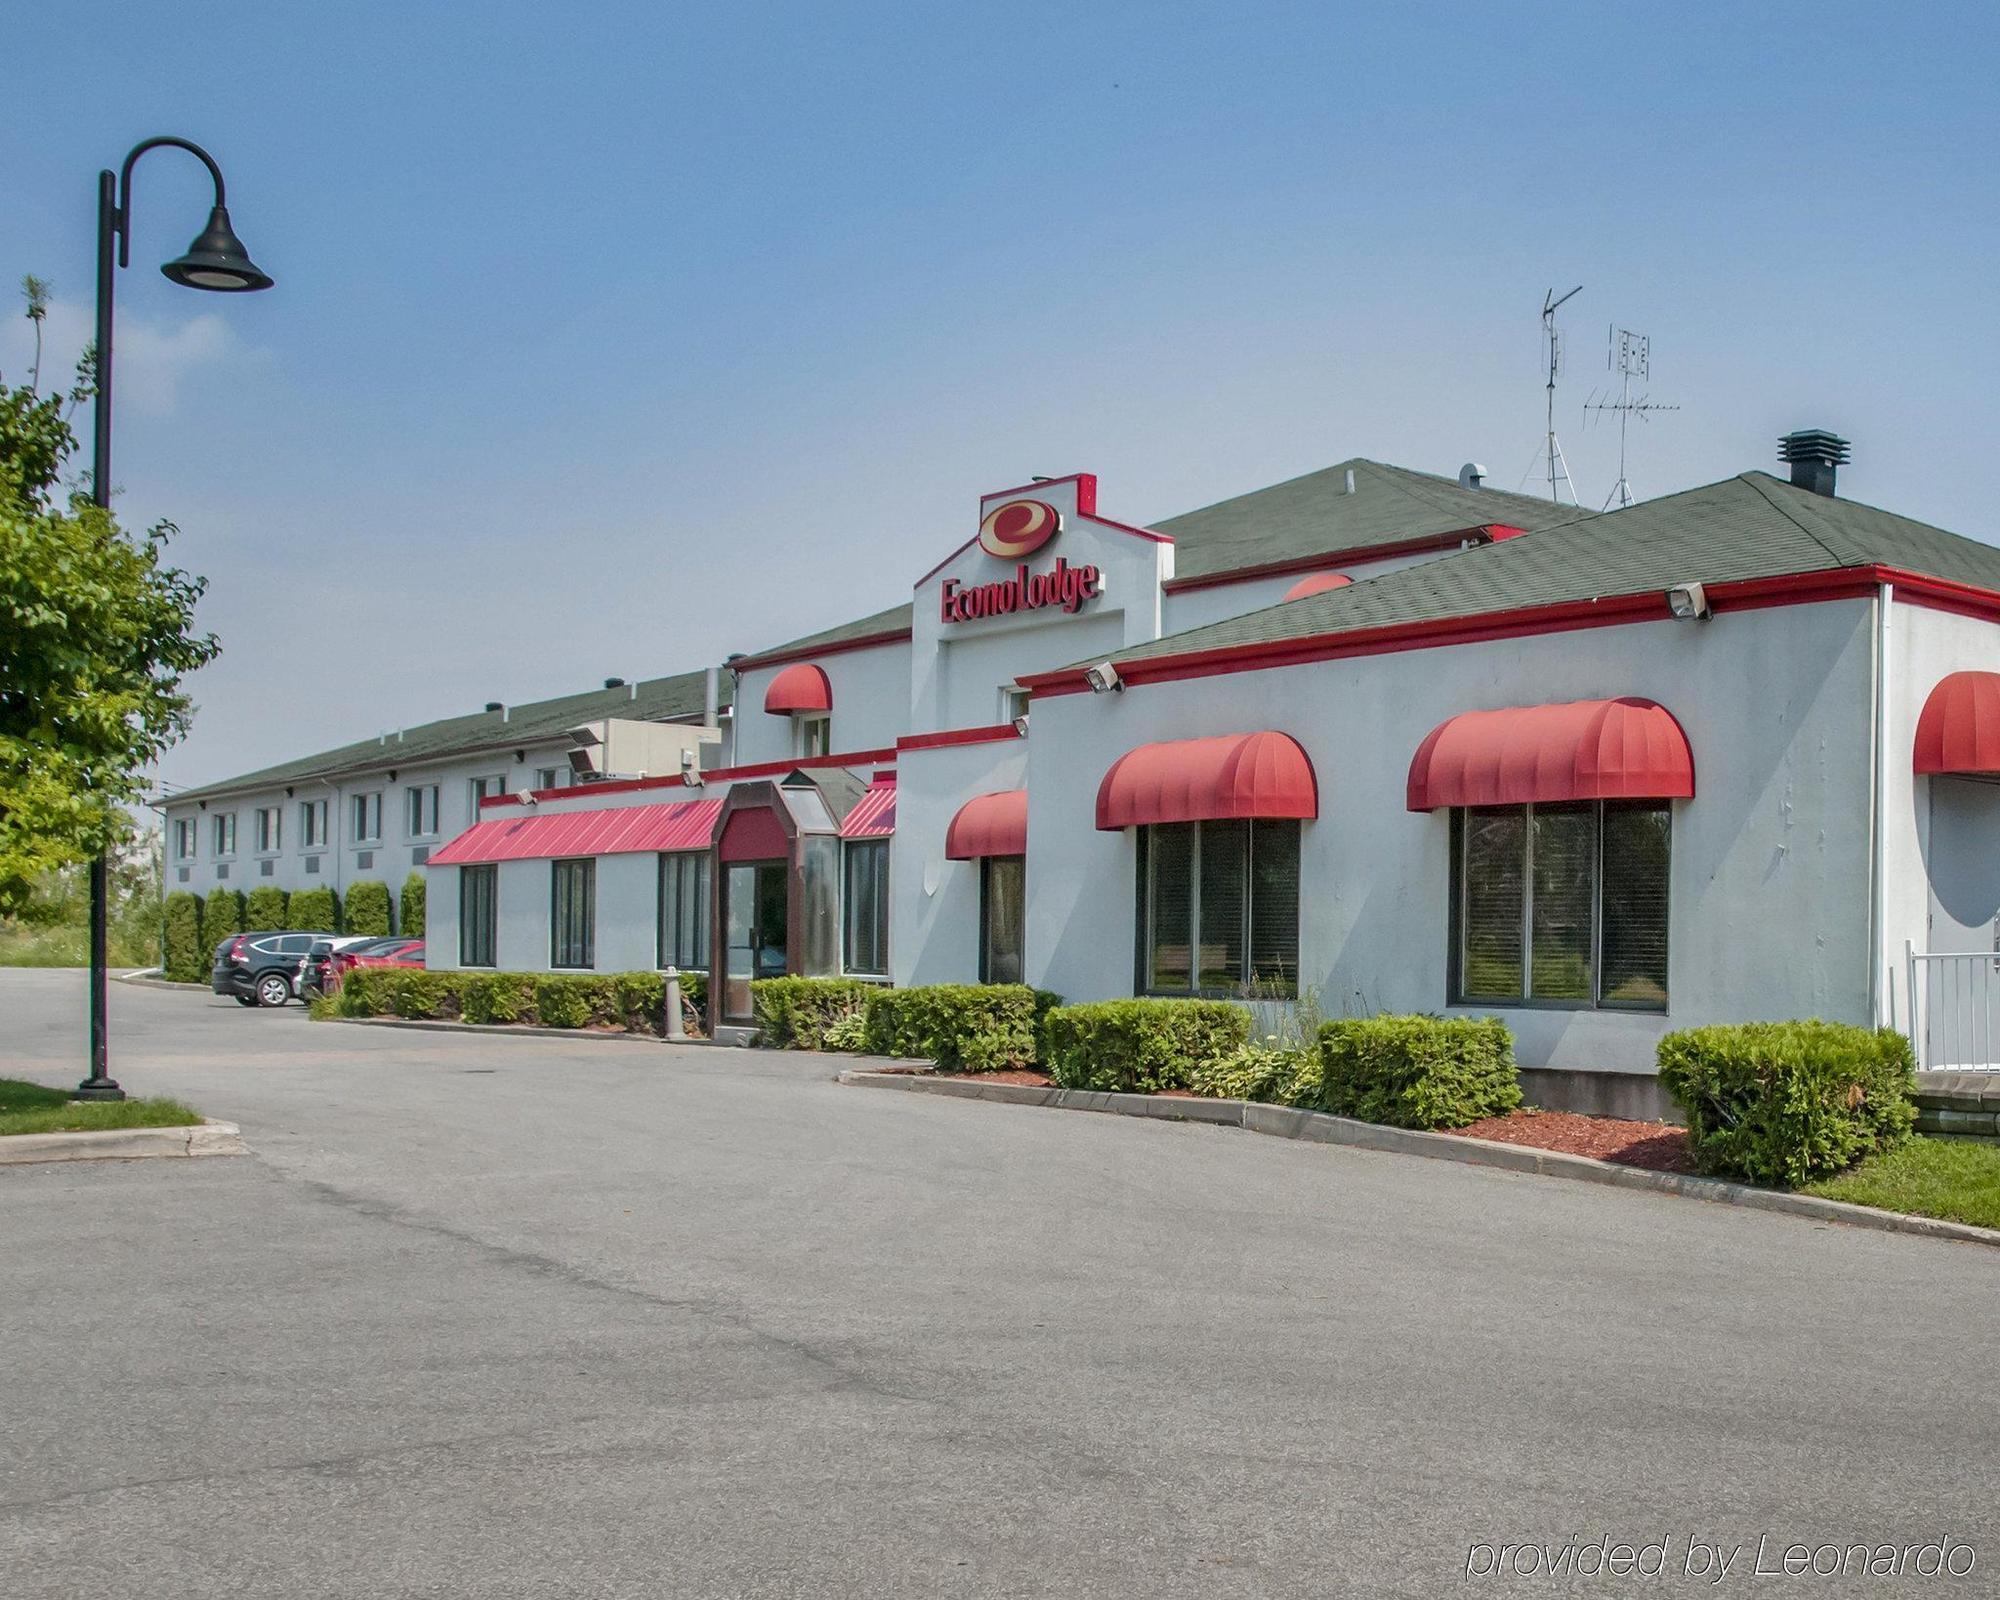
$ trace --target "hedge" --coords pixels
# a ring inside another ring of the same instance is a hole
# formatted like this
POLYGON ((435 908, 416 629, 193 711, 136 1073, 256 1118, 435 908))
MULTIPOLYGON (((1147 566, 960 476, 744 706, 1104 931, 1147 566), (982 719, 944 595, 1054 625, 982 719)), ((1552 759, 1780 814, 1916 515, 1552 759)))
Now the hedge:
POLYGON ((246 932, 269 932, 287 929, 287 895, 284 889, 271 885, 264 885, 251 890, 244 901, 242 924, 246 932))
POLYGON ((203 943, 200 900, 190 891, 177 891, 165 897, 163 913, 163 973, 168 980, 184 982, 204 982, 209 976, 209 948, 203 943))
POLYGON ((1246 1007, 1230 1002, 1189 999, 1128 999, 1056 1007, 1047 1013, 1044 1029, 1047 1056, 1043 1064, 1062 1087, 1129 1092, 1190 1088, 1197 1073, 1242 1047, 1248 1041, 1252 1017, 1246 1007))
POLYGON ((227 937, 245 930, 244 896, 236 890, 220 886, 209 892, 202 906, 200 920, 200 937, 207 950, 211 951, 227 937))
POLYGON ((1914 1056, 1909 1040, 1900 1033, 1814 1019, 1701 1027, 1666 1035, 1656 1049, 1660 1081, 1686 1111, 1691 1154, 1702 1172, 1788 1187, 1841 1171, 1867 1155, 1892 1148, 1909 1137, 1914 1119, 1914 1056))
POLYGON ((427 880, 422 872, 412 871, 401 886, 400 896, 398 932, 407 937, 421 937, 425 934, 427 880))
POLYGON ((1316 1104, 1322 1087, 1321 1059, 1316 1041, 1309 1046, 1291 1046, 1268 1042, 1252 1042, 1195 1069, 1189 1087, 1198 1095, 1290 1105, 1316 1104))
MULTIPOLYGON (((462 1020, 474 1023, 515 1023, 559 1028, 620 1027, 633 1032, 660 1034, 664 999, 662 975, 648 971, 600 975, 442 971, 382 967, 362 968, 349 973, 332 1002, 331 1014, 346 1016, 394 1016, 419 1020, 462 1020)), ((699 975, 683 976, 683 990, 698 1008, 706 992, 699 975)))
POLYGON ((1319 1030, 1321 1087, 1312 1108, 1372 1122, 1414 1129, 1451 1129, 1519 1108, 1522 1100, 1510 1031, 1499 1020, 1388 1015, 1326 1022, 1319 1030))
POLYGON ((338 932, 339 902, 333 888, 326 886, 317 886, 291 894, 288 912, 291 927, 301 931, 338 932))
POLYGON ((764 1044, 778 1048, 819 1050, 828 1047, 827 1032, 861 1013, 874 986, 851 978, 821 977, 786 977, 753 980, 750 985, 753 1012, 764 1044))
POLYGON ((1045 1017, 1059 1005, 1061 997, 1021 985, 967 985, 941 984, 900 989, 877 989, 866 996, 865 1018, 858 1047, 872 1054, 926 1058, 946 1072, 975 1072, 1026 1067, 1040 1060, 1040 1037, 1045 1017))
POLYGON ((387 885, 379 880, 363 880, 351 884, 347 890, 342 921, 342 931, 351 935, 387 936, 391 931, 391 897, 387 885))

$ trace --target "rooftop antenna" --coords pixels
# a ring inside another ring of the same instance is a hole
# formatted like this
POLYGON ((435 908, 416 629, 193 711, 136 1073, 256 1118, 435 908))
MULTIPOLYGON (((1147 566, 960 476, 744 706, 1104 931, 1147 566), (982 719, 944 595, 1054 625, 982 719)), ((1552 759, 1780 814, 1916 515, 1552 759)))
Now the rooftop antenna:
POLYGON ((1546 359, 1546 469, 1552 501, 1559 504, 1561 489, 1567 486, 1573 505, 1580 503, 1557 437, 1554 422, 1556 380, 1562 368, 1562 340, 1555 318, 1557 309, 1582 290, 1579 285, 1558 299, 1552 288, 1546 293, 1541 315, 1546 359))
POLYGON ((1620 426, 1618 480, 1603 509, 1610 509, 1614 501, 1620 509, 1633 503, 1626 461, 1627 428, 1630 418, 1636 415, 1644 422, 1655 412, 1676 411, 1680 406, 1653 402, 1642 392, 1637 401, 1632 398, 1632 380, 1649 381, 1650 337, 1613 326, 1609 331, 1608 367, 1621 375, 1620 397, 1615 401, 1594 398, 1585 404, 1586 419, 1593 413, 1617 412, 1620 426))

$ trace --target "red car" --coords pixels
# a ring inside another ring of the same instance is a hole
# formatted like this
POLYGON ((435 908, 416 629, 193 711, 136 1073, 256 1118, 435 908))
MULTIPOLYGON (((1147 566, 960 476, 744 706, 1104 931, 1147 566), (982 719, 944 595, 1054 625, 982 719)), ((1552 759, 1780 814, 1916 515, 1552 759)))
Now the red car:
POLYGON ((338 987, 350 971, 365 967, 384 967, 421 968, 425 967, 425 942, 420 938, 396 938, 380 940, 348 950, 333 952, 330 958, 326 986, 330 990, 338 987))

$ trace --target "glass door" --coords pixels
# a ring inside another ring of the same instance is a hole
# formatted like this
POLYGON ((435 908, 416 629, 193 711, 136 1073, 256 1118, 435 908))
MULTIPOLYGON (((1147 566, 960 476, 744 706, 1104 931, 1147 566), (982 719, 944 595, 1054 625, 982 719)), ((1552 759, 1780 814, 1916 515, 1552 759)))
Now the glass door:
POLYGON ((725 943, 723 1017, 731 1022, 750 1022, 754 1015, 749 986, 753 979, 783 976, 787 970, 788 924, 787 864, 782 861, 730 863, 725 870, 724 889, 725 943))

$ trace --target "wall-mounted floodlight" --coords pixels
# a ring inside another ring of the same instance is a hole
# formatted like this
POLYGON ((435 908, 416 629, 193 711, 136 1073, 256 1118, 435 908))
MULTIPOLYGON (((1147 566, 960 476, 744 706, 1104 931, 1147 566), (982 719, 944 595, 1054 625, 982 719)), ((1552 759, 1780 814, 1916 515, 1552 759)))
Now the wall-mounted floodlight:
POLYGON ((1087 668, 1085 674, 1091 690, 1096 693, 1117 692, 1122 691, 1124 685, 1113 663, 1107 660, 1087 668))
POLYGON ((1711 614, 1711 608, 1706 598, 1704 586, 1699 581, 1673 586, 1667 591, 1666 597, 1672 617, 1683 620, 1707 620, 1711 614))

